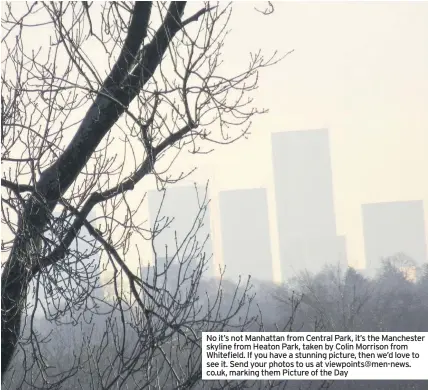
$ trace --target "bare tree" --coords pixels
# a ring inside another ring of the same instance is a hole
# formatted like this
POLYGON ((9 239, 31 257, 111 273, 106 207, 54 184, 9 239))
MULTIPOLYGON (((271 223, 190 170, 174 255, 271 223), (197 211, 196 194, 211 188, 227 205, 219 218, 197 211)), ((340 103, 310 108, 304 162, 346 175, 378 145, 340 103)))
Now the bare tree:
MULTIPOLYGON (((248 67, 233 75, 223 64, 221 54, 231 14, 231 5, 204 3, 200 9, 182 2, 91 3, 85 2, 53 3, 27 3, 5 3, 2 21, 2 157, 3 163, 2 194, 3 254, 7 257, 2 266, 2 380, 16 353, 20 354, 22 377, 10 379, 16 388, 59 388, 65 381, 67 388, 159 387, 182 388, 192 387, 200 375, 198 344, 201 330, 221 330, 235 326, 242 330, 251 321, 241 309, 251 301, 247 287, 237 289, 229 301, 224 303, 221 286, 201 300, 201 276, 209 259, 195 233, 202 218, 196 216, 193 230, 174 248, 161 255, 168 260, 164 269, 155 268, 155 278, 150 280, 130 266, 129 249, 133 245, 139 253, 136 263, 145 265, 152 254, 142 252, 141 242, 154 242, 162 229, 149 227, 141 207, 145 202, 145 181, 154 177, 160 190, 185 177, 190 171, 173 176, 172 166, 183 153, 208 153, 214 145, 232 143, 247 133, 253 116, 266 111, 254 108, 250 93, 257 87, 259 70, 280 61, 276 54, 266 59, 260 52, 251 55, 248 67), (73 339, 81 348, 73 349, 65 361, 55 361, 52 344, 63 351, 68 349, 58 342, 65 336, 57 329, 82 326, 73 339), (167 274, 171 263, 178 264, 180 275, 175 289, 155 281, 160 274, 167 274), (108 287, 114 292, 112 299, 106 300, 101 290, 108 287), (108 267, 112 271, 109 280, 102 279, 108 267), (86 383, 78 376, 87 371, 86 383), (46 319, 37 319, 40 312, 46 319)), ((206 211, 207 198, 201 195, 200 212, 206 211)))

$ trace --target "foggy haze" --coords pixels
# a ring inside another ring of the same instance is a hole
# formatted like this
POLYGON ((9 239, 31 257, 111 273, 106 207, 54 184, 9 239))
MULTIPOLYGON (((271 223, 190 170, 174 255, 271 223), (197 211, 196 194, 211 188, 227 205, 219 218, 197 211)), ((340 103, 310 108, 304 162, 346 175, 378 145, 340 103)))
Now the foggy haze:
POLYGON ((203 381, 201 374, 201 332, 246 332, 420 332, 428 330, 428 2, 274 2, 274 12, 260 12, 261 2, 220 3, 214 7, 199 2, 107 3, 102 2, 34 3, 29 9, 27 3, 14 3, 3 9, 2 73, 2 182, 2 332, 3 384, 9 389, 99 389, 103 388, 198 389, 423 390, 427 384, 416 381, 245 381, 203 381))

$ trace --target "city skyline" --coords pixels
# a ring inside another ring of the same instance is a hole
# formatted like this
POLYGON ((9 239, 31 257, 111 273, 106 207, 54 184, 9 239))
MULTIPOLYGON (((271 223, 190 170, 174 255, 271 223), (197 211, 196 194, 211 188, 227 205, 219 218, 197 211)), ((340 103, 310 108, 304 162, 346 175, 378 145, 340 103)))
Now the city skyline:
MULTIPOLYGON (((280 183, 276 188, 276 210, 277 232, 272 231, 269 219, 269 211, 273 206, 265 188, 239 188, 216 192, 209 191, 208 198, 217 198, 219 215, 207 214, 205 234, 210 234, 209 244, 205 249, 210 256, 213 241, 220 244, 213 253, 213 258, 222 258, 221 266, 226 266, 228 276, 234 278, 238 275, 253 275, 262 280, 266 280, 266 269, 270 270, 271 280, 279 279, 273 263, 274 249, 272 237, 277 233, 280 239, 281 273, 282 280, 297 274, 305 268, 315 273, 327 264, 348 266, 346 236, 336 234, 336 218, 334 196, 334 179, 331 171, 329 129, 312 129, 299 131, 277 132, 272 134, 272 163, 275 171, 280 173, 276 181, 280 183), (263 265, 269 263, 270 267, 263 267, 256 272, 255 257, 263 258, 263 265), (213 229, 213 219, 220 219, 220 229, 213 229), (251 229, 260 218, 260 229, 251 229), (287 172, 287 165, 291 167, 301 167, 298 171, 294 169, 287 172), (252 200, 248 199, 248 193, 258 194, 252 200), (263 229, 265 236, 257 241, 263 229), (243 230, 237 233, 239 227, 243 230), (222 252, 220 257, 218 251, 222 252)), ((179 185, 170 187, 166 193, 170 195, 169 212, 163 212, 170 217, 177 213, 176 205, 180 204, 179 213, 186 214, 185 202, 178 199, 191 199, 190 191, 195 194, 195 187, 179 185), (183 198, 178 195, 180 192, 188 194, 183 198)), ((173 228, 167 234, 170 238, 162 237, 163 247, 172 240, 173 228)), ((420 206, 419 225, 424 226, 424 209, 420 206)), ((158 201, 153 210, 159 208, 161 192, 156 192, 158 201)), ((154 191, 149 194, 149 203, 153 201, 154 191)), ((394 252, 407 252, 404 247, 394 252)), ((365 256, 365 262, 369 262, 369 256, 365 256)), ((424 229, 419 229, 424 237, 424 229)), ((420 240, 423 247, 426 241, 420 240)), ((411 258, 413 253, 407 253, 411 258)))
MULTIPOLYGON (((294 49, 292 54, 263 75, 263 80, 255 96, 260 108, 268 108, 269 112, 254 119, 250 136, 234 144, 217 148, 210 154, 181 153, 175 166, 169 171, 174 178, 197 168, 189 179, 204 184, 209 179, 212 192, 212 206, 217 208, 215 196, 219 191, 237 188, 266 187, 271 209, 273 183, 269 160, 271 132, 282 130, 295 130, 326 126, 330 132, 333 174, 335 178, 336 228, 339 235, 346 235, 348 263, 359 269, 364 268, 364 246, 361 207, 363 203, 412 199, 421 199, 428 203, 428 183, 420 178, 426 175, 428 160, 425 151, 427 143, 427 83, 426 72, 428 53, 424 40, 427 29, 424 16, 428 9, 426 3, 323 4, 298 2, 276 3, 274 13, 267 18, 254 11, 255 4, 236 3, 237 10, 224 52, 231 70, 246 66, 249 52, 256 46, 262 47, 267 56, 277 50, 283 54, 294 49), (249 26, 259 24, 270 40, 266 39, 249 26), (244 25, 236 15, 240 15, 247 21, 244 25), (249 40, 242 42, 243 31, 249 40), (283 35, 276 34, 279 28, 283 29, 283 35), (397 46, 402 54, 397 57, 397 46)), ((156 179, 154 174, 146 180, 135 193, 128 194, 130 202, 140 202, 142 192, 156 188, 156 179)), ((279 266, 274 210, 270 212, 274 267, 279 266)), ((133 158, 124 160, 123 175, 133 169, 133 158)), ((133 248, 141 243, 132 242, 129 257, 138 258, 140 254, 133 248)), ((101 57, 94 59, 97 68, 104 69, 105 65, 101 57)), ((428 208, 425 206, 425 230, 428 231, 428 208)), ((40 36, 27 37, 39 44, 40 36)))
MULTIPOLYGON (((364 203, 413 199, 421 199, 428 203, 428 189, 426 181, 419 179, 426 175, 427 155, 425 151, 427 143, 427 80, 425 76, 428 58, 427 48, 423 41, 427 28, 424 17, 428 5, 421 3, 380 3, 368 5, 361 3, 339 4, 287 3, 275 4, 276 12, 267 18, 254 12, 254 5, 237 4, 238 13, 251 25, 259 24, 271 39, 267 40, 256 31, 237 21, 229 36, 229 45, 224 48, 231 70, 247 64, 248 53, 256 44, 270 54, 278 49, 282 54, 294 49, 293 53, 263 76, 264 81, 254 96, 261 108, 268 108, 269 112, 259 117, 255 117, 248 137, 226 147, 216 147, 211 154, 203 154, 181 153, 169 172, 172 177, 180 177, 183 173, 194 172, 186 180, 204 185, 208 179, 210 183, 210 207, 214 214, 211 219, 215 265, 222 264, 220 231, 218 192, 226 190, 263 187, 267 189, 274 269, 276 275, 280 273, 279 246, 276 228, 273 175, 271 167, 271 133, 279 131, 296 131, 320 127, 329 129, 330 134, 337 235, 346 237, 346 248, 348 263, 358 269, 365 268, 364 240, 361 207, 364 203), (279 27, 284 30, 284 37, 275 34, 279 27), (242 43, 242 30, 249 40, 242 43), (403 54, 397 57, 397 44, 403 54)), ((157 188, 157 180, 154 174, 140 187, 143 191, 157 188)), ((428 208, 425 206, 425 225, 428 232, 428 208)), ((130 194, 135 202, 140 194, 130 194)), ((136 251, 129 257, 138 257, 136 251)))
MULTIPOLYGON (((271 164, 271 133, 281 131, 297 131, 318 128, 328 128, 330 136, 337 234, 346 237, 348 263, 358 269, 365 268, 361 204, 386 201, 421 199, 428 203, 428 181, 421 179, 427 175, 428 159, 426 148, 428 144, 427 84, 428 48, 424 41, 428 28, 426 21, 427 3, 375 3, 353 2, 345 4, 336 2, 328 3, 285 2, 275 4, 275 12, 267 18, 253 11, 257 4, 236 3, 236 15, 245 16, 246 24, 238 23, 228 37, 230 45, 223 49, 231 71, 247 64, 247 54, 256 45, 269 55, 277 50, 282 54, 294 49, 293 53, 263 75, 263 82, 255 94, 257 105, 270 111, 254 119, 249 136, 225 147, 217 147, 209 154, 182 153, 173 172, 174 177, 196 168, 189 180, 204 184, 209 179, 213 209, 218 209, 216 197, 220 191, 242 188, 266 188, 270 205, 270 226, 272 234, 275 270, 279 273, 279 244, 276 236, 273 175, 271 164), (270 39, 265 39, 252 25, 260 25, 270 39), (243 32, 249 40, 242 41, 243 32), (279 28, 284 34, 277 34, 279 28)), ((428 207, 425 211, 425 228, 428 232, 428 207)), ((154 178, 146 183, 152 188, 157 187, 154 178)), ((216 221, 216 230, 221 229, 216 221)))

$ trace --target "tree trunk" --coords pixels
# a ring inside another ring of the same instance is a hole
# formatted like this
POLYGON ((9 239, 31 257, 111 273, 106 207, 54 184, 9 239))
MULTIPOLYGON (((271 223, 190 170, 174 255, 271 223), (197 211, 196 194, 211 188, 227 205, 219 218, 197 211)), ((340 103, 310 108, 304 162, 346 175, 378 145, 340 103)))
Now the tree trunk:
POLYGON ((14 354, 19 336, 20 332, 21 318, 26 302, 28 285, 32 277, 32 267, 41 256, 40 249, 41 237, 40 233, 47 223, 50 210, 44 205, 33 195, 28 201, 24 211, 24 215, 20 219, 13 248, 3 270, 1 278, 2 287, 1 314, 2 312, 1 327, 2 349, 1 365, 2 377, 7 370, 14 354))
POLYGON ((41 248, 42 236, 52 213, 59 200, 76 179, 99 144, 153 74, 160 63, 171 40, 182 27, 181 19, 187 2, 172 2, 162 23, 150 43, 141 48, 144 39, 147 35, 147 29, 150 16, 151 2, 136 2, 124 47, 116 65, 101 87, 101 92, 89 108, 70 144, 55 162, 42 173, 36 185, 36 191, 27 201, 20 220, 13 247, 2 274, 2 325, 2 377, 7 370, 14 354, 19 336, 21 319, 26 301, 28 285, 35 272, 40 271, 41 248), (125 66, 140 49, 143 53, 141 62, 132 71, 125 66), (127 78, 127 87, 122 87, 120 82, 127 78))

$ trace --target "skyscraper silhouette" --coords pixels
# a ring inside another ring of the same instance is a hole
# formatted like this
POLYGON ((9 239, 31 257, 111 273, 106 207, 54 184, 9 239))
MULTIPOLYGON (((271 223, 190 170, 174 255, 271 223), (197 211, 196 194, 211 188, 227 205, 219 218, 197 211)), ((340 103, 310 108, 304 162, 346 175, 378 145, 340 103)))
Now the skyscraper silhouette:
POLYGON ((365 246, 366 266, 369 272, 373 272, 380 266, 381 258, 389 257, 401 253, 407 256, 420 266, 427 261, 426 244, 426 237, 424 221, 424 217, 423 202, 419 200, 412 201, 390 202, 366 204, 362 205, 362 210, 365 246))
POLYGON ((347 265, 346 258, 345 238, 336 236, 336 225, 334 207, 333 189, 328 130, 316 130, 282 132, 272 134, 272 148, 276 204, 282 276, 287 278, 305 269, 316 272, 320 270, 325 264, 338 264, 347 265))
POLYGON ((174 255, 177 261, 195 261, 199 260, 198 254, 205 254, 210 264, 212 253, 212 246, 210 236, 210 216, 208 206, 205 212, 201 211, 205 195, 205 189, 192 186, 172 186, 163 191, 149 191, 148 196, 150 225, 152 229, 156 228, 157 230, 165 226, 167 219, 171 221, 155 239, 154 246, 158 258, 167 258, 169 261, 174 255), (154 224, 158 224, 157 228, 154 224))
POLYGON ((246 189, 220 192, 219 196, 223 254, 223 260, 226 267, 225 277, 237 281, 240 275, 243 282, 247 279, 248 275, 256 279, 272 281, 272 260, 266 189, 246 189))

